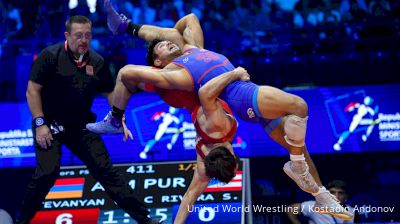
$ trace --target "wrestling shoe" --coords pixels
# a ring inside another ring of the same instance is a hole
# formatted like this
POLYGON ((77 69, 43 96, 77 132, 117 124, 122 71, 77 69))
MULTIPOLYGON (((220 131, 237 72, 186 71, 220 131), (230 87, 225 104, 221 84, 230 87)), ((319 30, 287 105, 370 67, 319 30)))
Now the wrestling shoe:
POLYGON ((334 216, 334 217, 346 220, 352 220, 354 215, 354 214, 350 212, 347 208, 343 207, 334 195, 332 195, 329 191, 324 188, 320 194, 316 195, 315 196, 316 200, 313 211, 322 214, 328 214, 334 216))
POLYGON ((96 123, 87 123, 86 128, 90 131, 100 134, 119 134, 124 133, 123 124, 122 126, 122 121, 115 118, 111 115, 111 111, 110 111, 103 120, 96 123))
POLYGON ((292 165, 292 161, 288 161, 284 166, 283 169, 286 174, 293 180, 294 180, 299 187, 304 191, 310 193, 317 193, 319 189, 319 188, 316 182, 312 176, 309 172, 309 168, 306 162, 302 162, 301 166, 299 167, 295 167, 292 165))
POLYGON ((126 31, 130 20, 123 14, 118 14, 113 7, 111 3, 111 0, 105 0, 104 3, 104 8, 106 12, 107 16, 107 25, 109 29, 114 35, 119 34, 124 34, 126 31))

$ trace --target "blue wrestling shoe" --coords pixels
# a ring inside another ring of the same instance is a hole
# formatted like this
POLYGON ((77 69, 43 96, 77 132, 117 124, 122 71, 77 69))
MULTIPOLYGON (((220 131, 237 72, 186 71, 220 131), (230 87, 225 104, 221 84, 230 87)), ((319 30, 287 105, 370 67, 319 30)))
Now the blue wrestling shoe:
POLYGON ((104 3, 104 8, 106 12, 107 16, 107 23, 108 27, 110 30, 114 35, 119 34, 124 34, 126 31, 128 27, 129 19, 123 14, 118 14, 113 7, 111 3, 111 0, 105 0, 104 3))
POLYGON ((111 111, 110 111, 103 120, 96 123, 87 123, 86 128, 90 131, 99 134, 119 134, 124 133, 123 124, 122 126, 122 121, 115 118, 111 115, 111 111))

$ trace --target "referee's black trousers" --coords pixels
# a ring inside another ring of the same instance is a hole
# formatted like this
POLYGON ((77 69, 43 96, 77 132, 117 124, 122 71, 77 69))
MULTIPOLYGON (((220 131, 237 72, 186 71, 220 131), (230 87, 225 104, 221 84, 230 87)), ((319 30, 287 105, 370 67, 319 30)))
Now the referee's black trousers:
POLYGON ((133 195, 133 192, 126 181, 118 170, 113 166, 108 153, 102 140, 100 135, 84 130, 75 130, 71 129, 61 134, 53 135, 52 145, 46 149, 41 148, 35 140, 35 149, 37 165, 31 180, 27 187, 20 212, 17 224, 28 223, 32 219, 36 212, 42 208, 42 203, 50 189, 54 184, 59 175, 60 170, 61 150, 62 144, 65 144, 87 167, 94 178, 99 181, 111 198, 126 212, 139 223, 145 223, 149 220, 148 216, 149 212, 145 205, 137 200, 133 195))

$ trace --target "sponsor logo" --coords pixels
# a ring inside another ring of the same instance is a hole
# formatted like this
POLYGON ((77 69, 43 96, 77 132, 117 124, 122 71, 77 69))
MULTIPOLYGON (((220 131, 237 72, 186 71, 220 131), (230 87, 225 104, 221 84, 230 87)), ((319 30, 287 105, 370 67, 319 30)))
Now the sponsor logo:
POLYGON ((248 108, 247 110, 247 114, 249 118, 254 118, 255 116, 254 110, 252 108, 248 108))

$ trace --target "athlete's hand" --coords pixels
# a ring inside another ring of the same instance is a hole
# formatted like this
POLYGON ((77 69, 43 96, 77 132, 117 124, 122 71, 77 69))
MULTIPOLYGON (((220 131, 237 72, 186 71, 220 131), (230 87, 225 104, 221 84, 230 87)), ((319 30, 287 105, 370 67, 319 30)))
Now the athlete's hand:
POLYGON ((38 127, 35 129, 36 133, 36 141, 39 145, 41 147, 45 149, 46 149, 51 146, 51 142, 53 139, 52 135, 50 131, 50 130, 47 125, 43 125, 39 127, 38 127))
POLYGON ((234 71, 237 76, 237 79, 239 79, 243 81, 248 81, 250 80, 250 76, 247 71, 247 70, 242 67, 238 66, 240 67, 237 67, 234 71))
POLYGON ((124 143, 128 138, 129 137, 132 141, 133 139, 133 137, 131 132, 127 127, 126 123, 125 114, 122 119, 122 123, 124 131, 124 135, 123 139, 124 143))

